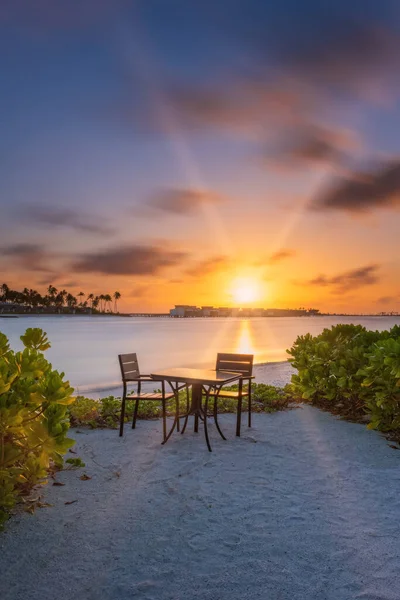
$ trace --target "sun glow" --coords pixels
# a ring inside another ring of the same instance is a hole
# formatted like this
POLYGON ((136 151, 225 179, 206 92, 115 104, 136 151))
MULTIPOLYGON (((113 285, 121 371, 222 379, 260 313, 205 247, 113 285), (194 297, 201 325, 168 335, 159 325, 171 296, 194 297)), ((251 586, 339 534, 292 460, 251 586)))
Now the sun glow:
POLYGON ((257 280, 251 277, 239 277, 234 280, 232 287, 232 296, 235 303, 239 305, 244 305, 253 303, 259 301, 261 298, 261 293, 260 286, 257 280))

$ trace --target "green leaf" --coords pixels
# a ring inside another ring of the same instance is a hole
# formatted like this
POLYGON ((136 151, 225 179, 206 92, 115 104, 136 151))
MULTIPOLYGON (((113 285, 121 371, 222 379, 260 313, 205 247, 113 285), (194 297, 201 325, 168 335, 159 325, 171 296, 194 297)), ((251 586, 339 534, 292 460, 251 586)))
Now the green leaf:
POLYGON ((37 350, 44 351, 51 347, 46 334, 42 329, 38 328, 28 328, 25 333, 25 334, 20 336, 21 341, 24 343, 25 347, 37 350))

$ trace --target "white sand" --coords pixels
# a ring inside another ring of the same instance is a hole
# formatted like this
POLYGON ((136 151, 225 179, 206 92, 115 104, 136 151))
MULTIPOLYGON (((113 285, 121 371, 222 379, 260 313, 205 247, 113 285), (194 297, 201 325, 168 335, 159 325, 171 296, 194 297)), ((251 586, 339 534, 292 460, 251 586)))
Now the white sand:
POLYGON ((0 537, 0 596, 2 600, 125 600, 135 598, 146 600, 400 600, 400 453, 390 448, 382 437, 360 425, 344 422, 313 408, 305 406, 288 412, 254 415, 254 428, 243 427, 243 438, 234 438, 234 415, 222 415, 221 423, 229 439, 225 442, 219 438, 214 426, 210 426, 213 454, 207 453, 202 430, 196 435, 191 428, 184 435, 174 434, 166 446, 161 446, 161 423, 140 421, 135 432, 128 427, 122 440, 114 430, 76 432, 78 455, 87 463, 84 470, 61 472, 58 477, 65 487, 47 487, 45 498, 55 506, 38 510, 33 516, 24 514, 13 519, 0 537), (87 482, 78 479, 84 471, 93 478, 87 482))
POLYGON ((290 382, 292 374, 296 372, 290 363, 286 361, 270 363, 262 365, 256 365, 254 368, 255 381, 258 383, 265 383, 279 387, 282 387, 290 382))

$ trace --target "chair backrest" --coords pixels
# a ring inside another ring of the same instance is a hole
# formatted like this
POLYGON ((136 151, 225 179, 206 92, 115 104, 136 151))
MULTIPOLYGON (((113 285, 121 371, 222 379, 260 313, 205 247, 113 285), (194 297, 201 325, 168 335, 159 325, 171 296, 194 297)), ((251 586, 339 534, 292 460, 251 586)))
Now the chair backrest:
POLYGON ((245 375, 251 376, 252 374, 254 355, 250 354, 241 354, 221 353, 217 353, 216 370, 219 371, 228 371, 241 373, 245 375))
POLYGON ((123 382, 124 381, 132 381, 138 378, 140 375, 139 367, 136 353, 132 353, 130 354, 124 354, 118 355, 121 372, 123 382))

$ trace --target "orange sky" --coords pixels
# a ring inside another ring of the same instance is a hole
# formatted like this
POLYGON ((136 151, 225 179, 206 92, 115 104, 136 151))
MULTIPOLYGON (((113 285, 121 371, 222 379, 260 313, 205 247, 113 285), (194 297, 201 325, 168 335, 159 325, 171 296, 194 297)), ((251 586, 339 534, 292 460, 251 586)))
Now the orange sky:
POLYGON ((179 17, 160 0, 149 3, 105 2, 84 1, 85 10, 77 12, 71 3, 42 3, 33 11, 29 0, 20 0, 17 11, 12 1, 0 16, 0 45, 3 53, 2 134, 0 141, 0 279, 13 288, 36 288, 43 294, 50 284, 73 293, 122 293, 121 311, 166 311, 175 304, 226 305, 242 304, 244 298, 261 307, 312 307, 331 312, 375 312, 400 310, 400 140, 396 126, 400 121, 400 10, 399 3, 337 0, 332 7, 317 0, 274 2, 248 0, 226 12, 223 3, 179 3, 179 17))

